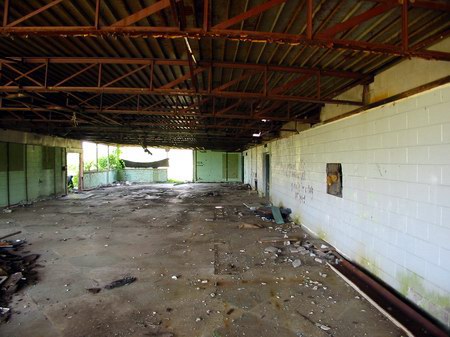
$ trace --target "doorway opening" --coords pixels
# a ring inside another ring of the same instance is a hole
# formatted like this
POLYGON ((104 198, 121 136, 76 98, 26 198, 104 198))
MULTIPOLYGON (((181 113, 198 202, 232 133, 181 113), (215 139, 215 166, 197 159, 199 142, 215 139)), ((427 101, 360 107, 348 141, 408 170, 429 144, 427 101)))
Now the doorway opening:
POLYGON ((74 192, 81 190, 81 181, 80 176, 81 160, 80 153, 67 152, 67 193, 74 192))
POLYGON ((269 153, 265 153, 264 155, 263 153, 263 162, 264 182, 264 192, 266 197, 268 197, 270 194, 270 155, 269 153))

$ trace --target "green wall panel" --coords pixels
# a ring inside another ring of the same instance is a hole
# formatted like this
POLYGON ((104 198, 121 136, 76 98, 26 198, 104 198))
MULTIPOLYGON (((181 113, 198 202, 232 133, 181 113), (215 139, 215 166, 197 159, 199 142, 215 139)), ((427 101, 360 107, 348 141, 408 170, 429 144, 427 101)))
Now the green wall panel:
POLYGON ((242 157, 240 153, 231 153, 216 151, 195 151, 195 180, 199 182, 238 182, 242 181, 242 172, 241 168, 242 162, 242 157))
POLYGON ((227 156, 228 163, 227 166, 227 172, 228 170, 227 178, 229 181, 232 180, 240 180, 241 167, 240 162, 241 164, 241 157, 242 157, 240 153, 228 153, 227 156))
POLYGON ((28 196, 30 200, 36 200, 40 195, 40 173, 42 169, 42 147, 38 145, 27 145, 27 164, 28 196))
POLYGON ((143 169, 135 168, 137 169, 127 168, 122 172, 123 176, 123 180, 131 182, 151 183, 154 182, 167 182, 167 169, 163 168, 159 169, 153 169, 149 168, 143 169))
POLYGON ((222 162, 224 153, 223 152, 209 151, 196 151, 196 181, 201 182, 218 182, 225 181, 222 162))
POLYGON ((62 168, 64 165, 63 161, 64 149, 62 148, 55 148, 55 168, 54 166, 55 172, 56 194, 59 195, 64 194, 65 191, 64 186, 63 179, 65 179, 64 174, 64 170, 63 172, 62 168))
POLYGON ((8 206, 8 190, 9 192, 9 204, 12 205, 54 195, 56 193, 60 195, 65 193, 65 188, 66 180, 65 173, 62 169, 66 162, 65 153, 65 148, 43 147, 39 145, 30 145, 0 142, 0 207, 8 206))
POLYGON ((6 146, 7 148, 7 143, 1 142, 0 143, 0 207, 6 206, 8 205, 7 184, 7 151, 6 146))
POLYGON ((27 201, 25 169, 25 147, 23 144, 9 143, 8 155, 9 165, 8 163, 9 171, 9 200, 10 204, 15 204, 27 201))
POLYGON ((6 172, 7 168, 7 143, 1 142, 0 143, 0 172, 6 172))

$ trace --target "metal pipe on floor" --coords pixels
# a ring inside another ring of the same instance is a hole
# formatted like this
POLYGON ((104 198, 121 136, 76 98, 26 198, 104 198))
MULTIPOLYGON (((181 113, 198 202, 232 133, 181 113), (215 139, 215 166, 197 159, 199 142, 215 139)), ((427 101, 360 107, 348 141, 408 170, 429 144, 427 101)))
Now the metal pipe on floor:
POLYGON ((403 324, 409 328, 417 336, 421 336, 422 334, 418 335, 417 332, 400 319, 399 316, 404 316, 410 321, 414 322, 419 326, 423 327, 428 332, 427 336, 444 337, 448 337, 448 334, 443 329, 402 300, 392 292, 350 262, 342 258, 340 264, 336 266, 341 273, 343 268, 347 273, 356 278, 360 283, 364 283, 366 285, 391 306, 400 312, 395 313, 391 311, 390 313, 403 324))

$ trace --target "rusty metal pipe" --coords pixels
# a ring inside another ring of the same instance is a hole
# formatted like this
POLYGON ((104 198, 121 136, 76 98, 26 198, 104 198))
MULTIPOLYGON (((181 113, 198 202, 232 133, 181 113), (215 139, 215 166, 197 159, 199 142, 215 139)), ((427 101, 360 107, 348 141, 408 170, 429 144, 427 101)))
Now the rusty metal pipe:
MULTIPOLYGON (((425 336, 448 337, 448 333, 442 328, 405 302, 388 289, 350 262, 344 259, 342 259, 341 263, 334 267, 348 276, 352 276, 358 280, 358 287, 362 283, 367 286, 385 301, 396 310, 389 311, 396 319, 407 327, 417 336, 423 336, 424 331, 418 331, 418 329, 410 326, 409 322, 413 321, 429 333, 425 336), (405 316, 409 321, 405 321, 405 316)), ((379 304, 385 307, 385 305, 380 304, 375 298, 374 300, 379 304)))

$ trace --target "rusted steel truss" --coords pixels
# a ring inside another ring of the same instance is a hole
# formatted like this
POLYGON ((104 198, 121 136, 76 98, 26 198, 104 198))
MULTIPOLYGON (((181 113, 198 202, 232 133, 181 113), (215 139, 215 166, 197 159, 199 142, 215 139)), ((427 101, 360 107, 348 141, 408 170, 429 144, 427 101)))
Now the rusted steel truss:
POLYGON ((415 7, 433 11, 450 12, 450 4, 440 3, 434 1, 386 0, 373 1, 376 5, 367 11, 321 31, 313 33, 313 0, 307 0, 307 26, 305 34, 274 33, 258 31, 250 31, 231 29, 243 21, 261 14, 270 9, 283 3, 288 0, 270 0, 245 12, 221 22, 212 23, 208 8, 214 5, 212 0, 205 0, 203 22, 201 27, 186 27, 186 21, 183 11, 183 2, 179 0, 161 0, 108 26, 100 25, 102 12, 101 1, 97 0, 93 9, 93 21, 91 26, 41 26, 21 25, 33 17, 61 4, 62 0, 55 0, 11 22, 8 14, 15 1, 4 0, 3 23, 0 29, 0 36, 29 36, 33 35, 56 36, 115 36, 169 38, 178 38, 197 39, 205 37, 245 41, 287 44, 297 44, 315 46, 326 49, 340 49, 405 57, 415 57, 450 61, 450 53, 417 49, 408 45, 408 7, 415 7), (396 8, 400 8, 402 26, 401 35, 401 45, 342 39, 336 37, 339 33, 359 25, 396 8), (156 26, 134 25, 139 21, 161 11, 170 8, 177 26, 156 26))
POLYGON ((432 16, 437 12, 450 15, 450 3, 420 0, 364 0, 364 9, 346 17, 342 22, 327 24, 321 21, 317 2, 310 0, 299 1, 297 9, 304 12, 304 30, 298 34, 277 31, 245 30, 249 22, 260 18, 271 10, 281 10, 293 0, 267 0, 236 15, 219 20, 212 16, 215 0, 198 0, 196 8, 201 13, 194 21, 185 13, 187 0, 161 0, 127 15, 114 16, 113 22, 107 20, 106 0, 94 0, 85 5, 88 25, 69 24, 54 27, 41 19, 65 11, 65 0, 49 0, 39 7, 27 7, 31 10, 19 15, 18 0, 4 0, 0 13, 0 38, 9 44, 14 43, 5 39, 39 36, 60 37, 95 37, 176 39, 176 44, 186 50, 183 59, 170 59, 75 57, 0 57, 0 127, 9 127, 76 138, 135 144, 145 142, 162 146, 186 146, 198 148, 243 149, 247 144, 260 142, 252 133, 260 134, 267 139, 276 136, 286 122, 317 123, 320 109, 324 104, 344 104, 362 108, 365 99, 354 101, 335 98, 355 85, 371 83, 371 74, 330 69, 284 66, 274 64, 225 62, 202 60, 198 46, 216 40, 246 41, 271 44, 313 46, 331 53, 336 50, 351 51, 344 54, 364 56, 371 54, 393 62, 401 58, 418 58, 450 61, 450 52, 426 50, 429 46, 450 35, 449 25, 439 27, 420 39, 414 27, 414 9, 419 8, 432 16), (393 16, 399 32, 389 43, 367 37, 358 38, 348 32, 370 28, 370 22, 393 16), (168 18, 153 26, 148 19, 151 15, 168 18))
POLYGON ((300 102, 322 104, 342 104, 360 106, 363 101, 340 100, 320 97, 320 85, 317 86, 317 93, 313 96, 286 95, 282 93, 302 82, 303 78, 315 77, 320 84, 320 77, 335 77, 353 80, 360 80, 365 77, 360 74, 351 72, 270 65, 228 63, 222 62, 198 63, 198 67, 168 83, 158 86, 151 80, 154 76, 155 67, 163 65, 167 66, 192 67, 191 62, 178 60, 125 59, 112 58, 22 58, 18 59, 0 59, 0 65, 14 72, 17 80, 24 78, 29 82, 20 84, 10 80, 0 81, 0 91, 9 93, 23 91, 39 93, 52 93, 56 92, 130 95, 157 95, 186 96, 217 97, 241 99, 256 99, 266 101, 300 102), (190 88, 180 87, 181 84, 203 72, 207 78, 207 82, 212 83, 210 78, 218 68, 229 68, 262 73, 266 79, 269 73, 284 73, 289 74, 296 73, 302 76, 277 88, 269 88, 266 80, 259 92, 230 91, 224 90, 237 83, 243 77, 223 83, 214 87, 209 85, 204 88, 200 88, 197 82, 190 88), (115 78, 105 81, 103 68, 104 64, 113 65, 135 65, 134 69, 122 74, 115 73, 115 78), (132 75, 142 72, 149 80, 146 86, 126 86, 120 82, 132 75), (89 71, 96 72, 97 81, 89 83, 92 85, 70 85, 71 81, 89 71), (62 79, 58 77, 59 71, 54 65, 75 65, 82 65, 81 69, 74 72, 62 79), (39 77, 33 77, 37 70, 45 67, 45 72, 39 77), (33 65, 32 70, 22 71, 18 66, 33 65), (53 78, 58 78, 55 82, 53 78))

